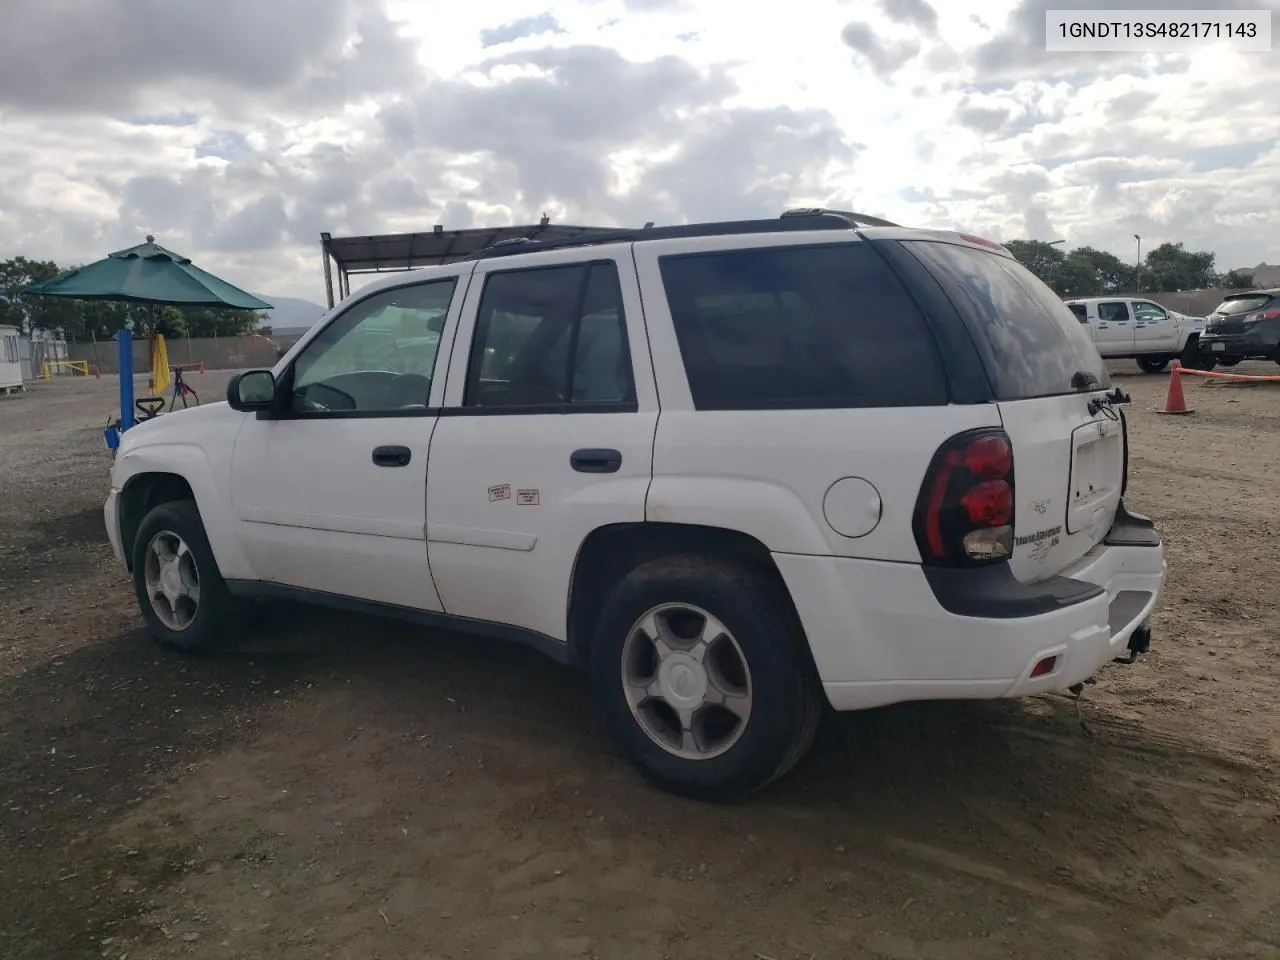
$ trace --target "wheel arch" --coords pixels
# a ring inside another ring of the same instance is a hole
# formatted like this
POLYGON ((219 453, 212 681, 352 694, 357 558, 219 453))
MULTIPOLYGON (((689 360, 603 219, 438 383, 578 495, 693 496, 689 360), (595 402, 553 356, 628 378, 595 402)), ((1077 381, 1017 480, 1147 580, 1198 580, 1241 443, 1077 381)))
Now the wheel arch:
POLYGON ((183 499, 194 500, 215 560, 223 576, 229 578, 255 578, 239 544, 233 519, 219 492, 208 458, 202 449, 192 444, 162 444, 129 450, 116 464, 114 481, 120 488, 120 513, 119 520, 121 547, 130 566, 134 538, 145 513, 160 503, 183 499))
POLYGON ((741 531, 722 527, 666 522, 615 523, 597 528, 582 541, 574 562, 568 599, 567 624, 568 660, 575 665, 586 665, 590 658, 591 641, 613 585, 641 565, 664 556, 693 553, 721 558, 748 566, 775 580, 790 603, 790 594, 767 546, 757 538, 741 531))
POLYGON ((121 490, 119 513, 120 535, 127 567, 132 571, 133 559, 133 548, 138 531, 145 516, 157 506, 164 503, 185 500, 196 500, 195 493, 187 479, 179 473, 156 471, 136 474, 127 481, 121 490))

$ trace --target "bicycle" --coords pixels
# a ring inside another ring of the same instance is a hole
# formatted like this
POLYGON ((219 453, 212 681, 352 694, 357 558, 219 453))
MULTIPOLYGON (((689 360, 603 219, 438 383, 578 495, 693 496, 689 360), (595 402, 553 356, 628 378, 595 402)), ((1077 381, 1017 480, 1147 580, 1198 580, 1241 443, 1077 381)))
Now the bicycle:
MULTIPOLYGON (((173 379, 173 394, 168 400, 168 406, 171 411, 178 409, 179 402, 182 409, 199 405, 200 401, 197 392, 184 381, 181 367, 176 367, 172 369, 173 379)), ((162 395, 136 398, 135 407, 139 413, 138 422, 149 420, 160 414, 166 406, 166 398, 162 395)))
POLYGON ((173 395, 169 404, 171 410, 176 408, 176 404, 180 401, 184 409, 189 406, 198 406, 200 402, 196 391, 184 381, 181 367, 174 367, 173 372, 173 395), (192 402, 188 404, 188 396, 192 402))

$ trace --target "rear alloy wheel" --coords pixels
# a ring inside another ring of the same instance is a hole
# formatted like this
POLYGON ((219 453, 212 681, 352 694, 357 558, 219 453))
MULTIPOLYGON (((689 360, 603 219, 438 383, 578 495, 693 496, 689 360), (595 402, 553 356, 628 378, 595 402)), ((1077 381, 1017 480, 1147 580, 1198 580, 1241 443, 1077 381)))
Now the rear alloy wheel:
POLYGON ((1170 361, 1169 357, 1149 356, 1142 356, 1137 358, 1137 364, 1145 373, 1157 374, 1164 370, 1168 365, 1170 361))
POLYGON ((719 756, 738 742, 750 718, 752 703, 751 673, 740 645, 727 628, 709 613, 694 605, 674 603, 658 605, 641 616, 629 632, 622 652, 621 679, 633 719, 654 742, 676 756, 691 760, 707 760, 719 756))
POLYGON ((727 560, 690 555, 653 560, 631 572, 616 587, 602 616, 591 654, 592 689, 611 732, 630 761, 645 777, 670 792, 705 800, 730 801, 749 795, 786 773, 810 747, 822 713, 823 695, 800 624, 781 584, 762 571, 727 560))

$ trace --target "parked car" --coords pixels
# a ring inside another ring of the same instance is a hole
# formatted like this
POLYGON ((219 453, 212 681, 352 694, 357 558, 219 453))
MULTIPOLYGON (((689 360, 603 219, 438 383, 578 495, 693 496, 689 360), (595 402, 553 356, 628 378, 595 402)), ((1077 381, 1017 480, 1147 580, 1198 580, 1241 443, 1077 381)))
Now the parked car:
POLYGON ((1107 359, 1135 359, 1142 370, 1149 373, 1162 372, 1175 357, 1185 366, 1200 369, 1213 369, 1213 358, 1203 353, 1200 342, 1205 329, 1205 320, 1172 311, 1149 300, 1139 298, 1101 297, 1068 300, 1067 305, 1081 325, 1086 325, 1100 355, 1107 359))
POLYGON ((1225 365, 1232 365, 1246 359, 1265 359, 1280 362, 1280 289, 1245 291, 1228 296, 1207 318, 1203 347, 1209 354, 1225 365))
POLYGON ((1127 430, 1103 360, 1063 302, 996 243, 957 233, 908 229, 852 214, 802 210, 777 219, 642 229, 629 235, 502 245, 465 260, 376 280, 324 319, 272 369, 240 373, 228 386, 228 402, 161 417, 123 434, 104 517, 115 555, 130 568, 142 615, 158 640, 185 650, 207 650, 234 632, 237 603, 281 596, 513 640, 587 669, 600 712, 624 753, 646 777, 675 792, 710 799, 738 798, 781 776, 806 752, 825 707, 848 711, 919 699, 1016 697, 1075 687, 1122 653, 1145 650, 1166 569, 1154 523, 1126 509, 1127 430), (442 336, 430 340, 403 321, 399 370, 352 369, 375 319, 392 303, 405 313, 445 311, 442 336))

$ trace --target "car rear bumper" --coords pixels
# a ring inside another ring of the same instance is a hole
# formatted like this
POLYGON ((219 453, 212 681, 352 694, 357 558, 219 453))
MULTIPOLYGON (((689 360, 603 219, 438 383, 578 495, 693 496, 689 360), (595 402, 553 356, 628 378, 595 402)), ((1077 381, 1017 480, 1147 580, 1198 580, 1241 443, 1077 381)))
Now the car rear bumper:
POLYGON ((1250 357, 1273 358, 1280 349, 1280 331, 1269 325, 1259 326, 1244 332, 1227 334, 1207 333, 1201 336, 1199 343, 1199 351, 1214 356, 1250 358, 1250 357))
POLYGON ((1125 514, 1109 537, 1069 568, 1039 584, 1002 583, 994 590, 977 578, 957 611, 956 594, 937 593, 922 565, 828 557, 775 554, 775 560, 794 599, 829 700, 837 710, 854 710, 911 700, 1015 697, 1068 688, 1091 677, 1100 667, 1125 654, 1133 634, 1145 625, 1159 599, 1167 572, 1163 548, 1147 520, 1125 514), (1037 666, 1052 656, 1051 669, 1033 677, 1037 666))
POLYGON ((110 492, 104 505, 104 519, 107 535, 113 552, 118 562, 125 564, 126 560, 123 549, 119 523, 119 505, 120 491, 113 488, 110 492))

